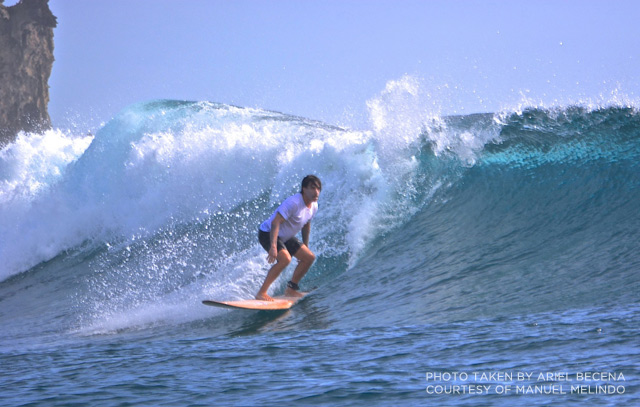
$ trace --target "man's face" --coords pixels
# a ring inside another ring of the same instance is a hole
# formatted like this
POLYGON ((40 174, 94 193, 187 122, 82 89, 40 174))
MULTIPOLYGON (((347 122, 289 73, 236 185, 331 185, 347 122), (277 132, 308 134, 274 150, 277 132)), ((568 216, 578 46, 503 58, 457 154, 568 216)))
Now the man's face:
POLYGON ((319 187, 314 183, 311 183, 307 186, 302 188, 303 193, 303 197, 304 197, 306 201, 313 202, 317 202, 321 191, 319 187))

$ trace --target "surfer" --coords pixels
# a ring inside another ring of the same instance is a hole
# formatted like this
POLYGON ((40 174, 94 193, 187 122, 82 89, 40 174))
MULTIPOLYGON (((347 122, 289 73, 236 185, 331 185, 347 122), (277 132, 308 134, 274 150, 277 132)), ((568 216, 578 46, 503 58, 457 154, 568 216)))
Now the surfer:
POLYGON ((317 202, 322 188, 321 180, 312 174, 303 178, 300 192, 287 198, 274 212, 269 219, 265 220, 259 227, 259 242, 268 253, 267 260, 270 264, 275 263, 270 269, 262 286, 254 298, 261 300, 274 301, 266 292, 280 274, 291 262, 292 256, 298 259, 298 263, 290 280, 287 285, 285 296, 300 297, 305 295, 299 291, 299 283, 314 262, 315 256, 308 247, 311 224, 311 220, 317 212, 318 208, 317 202), (302 231, 302 242, 295 236, 302 231))

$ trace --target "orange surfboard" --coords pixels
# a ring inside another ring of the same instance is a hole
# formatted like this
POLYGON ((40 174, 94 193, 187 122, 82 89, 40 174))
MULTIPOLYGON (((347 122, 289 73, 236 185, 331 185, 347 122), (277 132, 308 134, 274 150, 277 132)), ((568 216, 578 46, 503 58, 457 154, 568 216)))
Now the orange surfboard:
POLYGON ((213 306, 224 308, 255 310, 285 310, 290 308, 303 297, 297 297, 275 296, 273 301, 255 300, 257 299, 246 300, 226 301, 206 300, 202 301, 203 304, 213 306))

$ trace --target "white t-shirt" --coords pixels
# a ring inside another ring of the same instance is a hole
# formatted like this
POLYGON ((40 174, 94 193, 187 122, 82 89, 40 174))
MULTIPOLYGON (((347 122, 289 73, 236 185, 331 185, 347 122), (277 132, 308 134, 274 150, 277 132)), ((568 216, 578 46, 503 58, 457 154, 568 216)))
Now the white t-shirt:
POLYGON ((280 224, 278 236, 285 242, 296 235, 315 215, 318 209, 318 203, 313 201, 311 208, 307 207, 304 201, 301 193, 297 193, 284 201, 269 218, 260 225, 260 230, 267 232, 271 232, 271 223, 279 212, 285 220, 280 224))

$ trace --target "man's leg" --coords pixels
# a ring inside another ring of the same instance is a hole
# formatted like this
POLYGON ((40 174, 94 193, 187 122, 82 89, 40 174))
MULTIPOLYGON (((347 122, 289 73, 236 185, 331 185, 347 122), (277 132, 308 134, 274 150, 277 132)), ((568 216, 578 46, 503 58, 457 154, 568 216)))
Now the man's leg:
POLYGON ((269 271, 262 286, 259 291, 256 295, 255 298, 259 300, 273 301, 273 298, 266 293, 270 286, 277 278, 280 274, 288 265, 291 261, 291 257, 288 251, 284 249, 278 251, 277 260, 276 264, 273 265, 269 271))
MULTIPOLYGON (((295 256, 298 260, 298 264, 295 269, 292 277, 290 281, 297 285, 307 272, 315 260, 315 255, 307 246, 303 245, 296 251, 295 256)), ((285 296, 293 296, 300 297, 303 295, 300 292, 289 287, 285 291, 285 296)))

